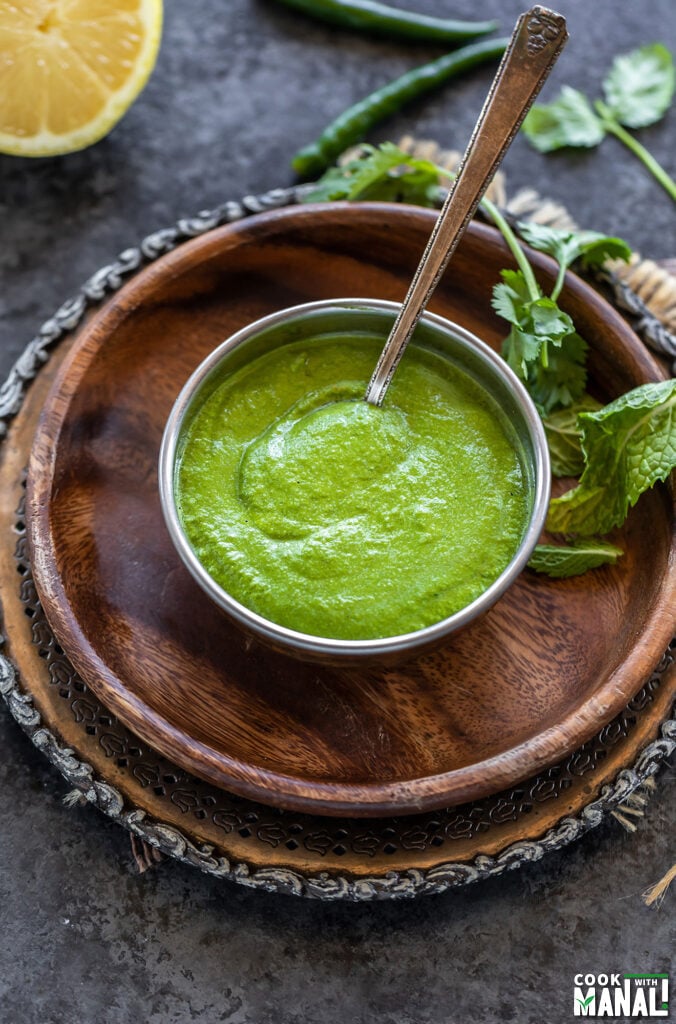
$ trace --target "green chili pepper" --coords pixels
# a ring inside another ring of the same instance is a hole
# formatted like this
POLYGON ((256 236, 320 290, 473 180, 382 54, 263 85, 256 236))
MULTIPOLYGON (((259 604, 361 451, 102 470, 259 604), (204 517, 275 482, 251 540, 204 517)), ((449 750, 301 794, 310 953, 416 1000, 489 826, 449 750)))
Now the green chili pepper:
POLYGON ((300 150, 292 160, 293 169, 304 178, 318 175, 349 147, 363 140, 375 124, 398 110, 408 102, 436 88, 448 80, 480 63, 501 57, 508 43, 508 39, 500 38, 472 44, 411 70, 399 78, 387 84, 346 110, 327 127, 316 141, 300 150))
POLYGON ((470 22, 434 17, 389 7, 374 0, 279 0, 283 4, 326 22, 376 35, 405 38, 424 41, 451 42, 469 39, 492 31, 498 26, 495 21, 470 22))

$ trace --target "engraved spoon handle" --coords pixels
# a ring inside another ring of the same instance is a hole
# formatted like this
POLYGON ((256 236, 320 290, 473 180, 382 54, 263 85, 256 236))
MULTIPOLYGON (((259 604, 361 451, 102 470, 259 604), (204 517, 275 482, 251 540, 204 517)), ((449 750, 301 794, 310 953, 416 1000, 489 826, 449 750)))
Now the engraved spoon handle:
POLYGON ((566 22, 562 15, 540 6, 534 6, 519 18, 473 133, 454 182, 448 194, 407 294, 366 391, 365 400, 374 405, 380 405, 404 350, 465 229, 504 155, 567 40, 566 22))

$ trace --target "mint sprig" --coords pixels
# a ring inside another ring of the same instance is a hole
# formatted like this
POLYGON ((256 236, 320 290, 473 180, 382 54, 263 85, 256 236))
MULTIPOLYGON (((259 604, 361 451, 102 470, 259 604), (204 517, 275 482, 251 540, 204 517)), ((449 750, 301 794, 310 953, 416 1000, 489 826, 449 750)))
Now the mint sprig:
POLYGON ((592 148, 600 144, 607 134, 613 135, 634 153, 672 198, 676 202, 676 183, 641 143, 626 130, 646 127, 659 121, 671 105, 676 78, 672 54, 662 43, 653 43, 616 57, 603 83, 604 100, 599 99, 592 105, 583 93, 565 85, 558 98, 548 105, 535 105, 526 117, 522 129, 535 148, 546 153, 565 147, 579 147, 592 148))
POLYGON ((601 403, 585 393, 575 404, 546 416, 543 421, 549 450, 552 474, 556 477, 578 477, 583 472, 585 464, 581 444, 581 432, 578 422, 578 415, 582 412, 596 411, 601 408, 601 403))
POLYGON ((536 571, 559 579, 579 575, 591 569, 608 564, 615 564, 623 554, 622 549, 602 540, 590 538, 573 542, 567 545, 537 545, 528 563, 528 567, 536 571))
POLYGON ((629 510, 643 493, 658 481, 665 479, 676 465, 676 379, 642 385, 617 399, 598 411, 582 413, 578 419, 585 465, 579 484, 573 489, 550 503, 547 526, 552 532, 587 536, 606 533, 623 523, 629 510))

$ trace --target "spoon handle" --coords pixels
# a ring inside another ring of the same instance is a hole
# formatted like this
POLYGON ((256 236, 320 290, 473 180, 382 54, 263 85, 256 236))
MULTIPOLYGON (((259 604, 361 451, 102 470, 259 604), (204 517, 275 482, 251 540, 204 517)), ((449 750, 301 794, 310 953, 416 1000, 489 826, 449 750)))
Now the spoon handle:
POLYGON ((534 6, 519 18, 475 128, 453 184, 448 194, 410 287, 366 391, 366 401, 374 405, 380 405, 404 350, 465 229, 504 155, 567 40, 566 22, 562 15, 540 6, 534 6))

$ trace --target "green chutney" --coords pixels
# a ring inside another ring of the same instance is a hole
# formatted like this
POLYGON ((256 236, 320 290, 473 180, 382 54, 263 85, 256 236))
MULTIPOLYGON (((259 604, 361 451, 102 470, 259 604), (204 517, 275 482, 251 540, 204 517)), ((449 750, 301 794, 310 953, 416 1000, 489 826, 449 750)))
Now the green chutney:
POLYGON ((330 335, 280 346, 217 381, 189 416, 180 438, 175 481, 176 501, 183 528, 200 562, 217 583, 241 604, 283 627, 322 637, 355 640, 389 637, 415 631, 441 620, 472 602, 503 572, 518 548, 531 510, 516 434, 492 397, 467 372, 435 352, 410 344, 380 408, 365 403, 363 396, 383 343, 372 335, 330 335))

